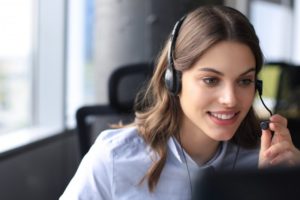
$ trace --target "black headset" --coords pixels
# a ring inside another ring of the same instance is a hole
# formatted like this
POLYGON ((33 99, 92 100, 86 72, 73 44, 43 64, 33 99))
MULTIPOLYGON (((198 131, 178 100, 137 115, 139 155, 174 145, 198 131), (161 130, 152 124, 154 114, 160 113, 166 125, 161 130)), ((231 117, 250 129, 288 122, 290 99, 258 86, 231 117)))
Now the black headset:
POLYGON ((175 69, 174 64, 173 56, 176 43, 176 40, 181 26, 185 18, 185 16, 184 16, 178 21, 177 21, 172 31, 170 38, 170 42, 168 54, 167 60, 168 58, 168 65, 166 70, 164 79, 166 87, 171 94, 176 95, 180 92, 181 88, 181 72, 175 69))
MULTIPOLYGON (((180 28, 182 24, 186 17, 187 16, 183 16, 180 20, 177 21, 171 33, 170 39, 170 43, 167 57, 168 63, 165 73, 164 78, 164 80, 166 87, 171 94, 175 96, 180 92, 181 88, 181 72, 175 69, 174 65, 174 61, 173 57, 177 38, 180 28)), ((273 115, 271 111, 265 104, 262 98, 263 88, 263 81, 258 79, 255 81, 255 85, 257 92, 258 90, 259 97, 262 103, 265 108, 270 114, 271 117, 273 115)), ((266 121, 262 121, 260 125, 262 129, 266 130, 267 129, 269 128, 269 122, 267 119, 266 121)))

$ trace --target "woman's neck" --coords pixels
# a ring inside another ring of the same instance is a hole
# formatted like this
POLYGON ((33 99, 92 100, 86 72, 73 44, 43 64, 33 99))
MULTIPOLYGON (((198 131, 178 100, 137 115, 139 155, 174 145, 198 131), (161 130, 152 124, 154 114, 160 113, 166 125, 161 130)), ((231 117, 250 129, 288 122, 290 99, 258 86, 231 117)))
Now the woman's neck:
POLYGON ((210 138, 204 133, 200 130, 199 129, 195 130, 187 129, 182 129, 180 132, 180 136, 178 139, 180 143, 184 149, 198 165, 202 165, 208 162, 216 153, 218 149, 218 147, 220 143, 219 141, 216 141, 210 138))

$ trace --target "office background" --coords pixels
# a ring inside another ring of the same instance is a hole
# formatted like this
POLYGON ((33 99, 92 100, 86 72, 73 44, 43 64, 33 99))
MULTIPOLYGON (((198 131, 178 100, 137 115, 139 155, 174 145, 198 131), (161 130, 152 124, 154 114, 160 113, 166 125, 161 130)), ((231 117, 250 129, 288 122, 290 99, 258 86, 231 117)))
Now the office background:
MULTIPOLYGON (((143 62, 153 62, 176 21, 186 12, 201 4, 224 4, 237 8, 250 18, 256 29, 261 41, 266 61, 291 63, 299 65, 300 61, 300 2, 292 0, 217 0, 213 1, 187 0, 63 0, 0 0, 0 24, 2 28, 0 32, 0 175, 0 199, 57 199, 62 192, 73 175, 80 161, 78 136, 76 132, 75 111, 83 105, 104 104, 108 103, 108 78, 112 71, 121 65, 143 62)), ((266 102, 272 107, 274 99, 270 98, 266 102)))

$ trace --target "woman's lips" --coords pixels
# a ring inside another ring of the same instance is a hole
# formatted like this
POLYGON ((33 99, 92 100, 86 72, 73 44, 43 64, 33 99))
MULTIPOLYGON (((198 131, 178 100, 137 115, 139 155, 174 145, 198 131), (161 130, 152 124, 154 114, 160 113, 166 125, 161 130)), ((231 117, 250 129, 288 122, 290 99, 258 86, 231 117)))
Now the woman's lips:
POLYGON ((239 112, 231 112, 225 111, 227 112, 208 112, 209 115, 212 120, 212 121, 218 125, 231 125, 235 123, 238 117, 239 112))

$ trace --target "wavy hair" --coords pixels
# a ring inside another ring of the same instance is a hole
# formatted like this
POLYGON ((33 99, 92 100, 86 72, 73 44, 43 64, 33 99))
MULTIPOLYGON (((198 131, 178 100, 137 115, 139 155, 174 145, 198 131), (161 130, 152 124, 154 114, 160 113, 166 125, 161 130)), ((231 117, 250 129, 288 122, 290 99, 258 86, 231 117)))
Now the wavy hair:
MULTIPOLYGON (((263 55, 259 44, 259 40, 252 25, 246 17, 238 11, 232 8, 224 6, 202 6, 189 13, 186 17, 179 31, 174 51, 174 61, 175 69, 181 72, 189 68, 212 46, 222 41, 236 41, 247 45, 252 51, 256 60, 256 75, 261 69, 263 62, 263 55)), ((135 105, 137 109, 135 113, 136 115, 134 124, 137 126, 140 134, 148 145, 156 152, 158 156, 148 170, 141 182, 147 179, 149 190, 154 191, 159 179, 167 158, 167 142, 172 135, 178 138, 180 129, 179 125, 182 117, 182 113, 178 97, 169 93, 165 85, 164 76, 168 63, 167 57, 170 41, 167 41, 157 60, 154 73, 146 89, 139 94, 135 105)), ((241 146, 247 148, 257 146, 259 140, 260 130, 257 118, 251 106, 248 113, 231 140, 241 146)))

